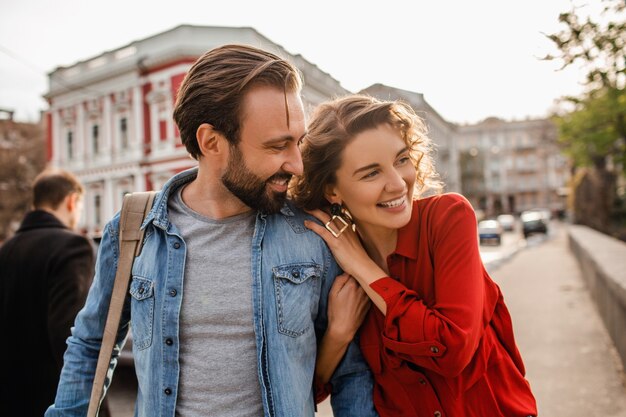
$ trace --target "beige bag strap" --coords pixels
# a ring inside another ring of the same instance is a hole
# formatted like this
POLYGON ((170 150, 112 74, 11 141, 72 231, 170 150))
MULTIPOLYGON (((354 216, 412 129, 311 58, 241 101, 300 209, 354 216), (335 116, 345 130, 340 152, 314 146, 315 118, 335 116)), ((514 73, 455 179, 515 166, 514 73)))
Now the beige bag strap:
POLYGON ((124 196, 119 225, 120 255, 108 313, 104 330, 103 338, 94 379, 87 417, 96 417, 103 397, 103 389, 105 380, 110 363, 124 303, 128 289, 134 258, 140 254, 144 232, 141 228, 144 218, 151 209, 155 194, 154 190, 146 192, 135 192, 124 196))

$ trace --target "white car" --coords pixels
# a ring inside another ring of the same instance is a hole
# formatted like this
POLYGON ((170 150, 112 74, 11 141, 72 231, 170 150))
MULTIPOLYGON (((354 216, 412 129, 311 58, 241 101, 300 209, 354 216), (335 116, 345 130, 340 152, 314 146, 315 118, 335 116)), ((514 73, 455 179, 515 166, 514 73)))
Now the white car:
POLYGON ((500 245, 503 231, 501 224, 496 219, 492 219, 488 220, 483 220, 478 223, 478 228, 479 244, 490 242, 500 245))
POLYGON ((514 230, 515 222, 515 217, 511 214, 502 214, 497 217, 498 223, 499 221, 504 231, 512 231, 514 230))

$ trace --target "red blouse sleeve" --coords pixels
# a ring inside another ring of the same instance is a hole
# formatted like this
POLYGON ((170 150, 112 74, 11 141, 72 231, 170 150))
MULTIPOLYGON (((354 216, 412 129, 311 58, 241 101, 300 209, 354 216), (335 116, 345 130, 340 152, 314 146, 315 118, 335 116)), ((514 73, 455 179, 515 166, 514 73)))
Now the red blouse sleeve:
MULTIPOLYGON (((396 357, 434 371, 446 377, 456 377, 468 365, 476 350, 483 332, 484 312, 488 303, 485 294, 485 274, 478 247, 477 228, 475 213, 467 200, 458 194, 441 198, 430 217, 427 228, 430 254, 433 264, 435 304, 430 307, 426 306, 420 294, 388 276, 376 281, 370 285, 385 301, 387 306, 383 336, 383 345, 396 357)), ((429 252, 420 248, 420 255, 427 256, 429 252)), ((428 223, 421 222, 422 227, 428 223)))

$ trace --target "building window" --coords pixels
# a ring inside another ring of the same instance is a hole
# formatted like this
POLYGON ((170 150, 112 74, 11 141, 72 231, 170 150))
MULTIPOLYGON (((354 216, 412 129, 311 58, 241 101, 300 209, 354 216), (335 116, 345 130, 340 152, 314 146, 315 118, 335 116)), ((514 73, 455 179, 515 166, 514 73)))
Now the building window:
POLYGON ((119 120, 120 142, 122 150, 123 149, 127 149, 128 147, 128 134, 127 123, 127 119, 128 118, 124 117, 119 120))
POLYGON ((68 131, 67 134, 67 155, 69 160, 72 160, 74 155, 73 154, 73 133, 72 131, 68 131))
POLYGON ((164 103, 159 106, 159 111, 158 115, 159 125, 158 124, 159 132, 159 138, 161 142, 167 141, 168 137, 168 126, 167 121, 170 117, 168 113, 164 103))
POLYGON ((99 226, 101 223, 101 196, 99 195, 95 195, 94 198, 94 223, 99 226))
POLYGON ((92 127, 92 137, 93 153, 98 155, 99 151, 99 126, 95 123, 92 127))
POLYGON ((167 125, 165 120, 160 120, 159 123, 159 133, 160 141, 162 142, 167 140, 167 125))

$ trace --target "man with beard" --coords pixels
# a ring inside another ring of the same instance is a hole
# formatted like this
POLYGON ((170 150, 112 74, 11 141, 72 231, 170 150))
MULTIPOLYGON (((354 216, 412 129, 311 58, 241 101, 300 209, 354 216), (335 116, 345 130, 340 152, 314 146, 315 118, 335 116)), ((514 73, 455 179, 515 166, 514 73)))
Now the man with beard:
MULTIPOLYGON (((142 250, 135 262, 115 351, 119 353, 130 326, 133 336, 133 351, 139 388, 136 406, 136 416, 313 417, 315 408, 314 373, 317 343, 346 331, 327 328, 327 301, 356 306, 351 332, 355 335, 362 317, 364 294, 357 286, 345 285, 345 276, 333 287, 334 278, 341 272, 323 241, 304 227, 305 218, 314 219, 298 210, 286 198, 290 178, 303 172, 298 144, 305 134, 305 116, 300 96, 301 80, 298 70, 290 63, 269 52, 243 45, 227 45, 208 51, 191 68, 179 89, 174 115, 184 145, 199 166, 172 177, 156 197, 153 207, 144 222, 145 234, 142 250)), ((106 225, 100 247, 94 281, 85 307, 79 314, 70 339, 55 404, 48 409, 46 416, 83 416, 86 411, 119 256, 119 213, 106 225)), ((349 349, 331 380, 334 416, 375 417, 372 397, 373 381, 355 342, 345 341, 349 349)))

